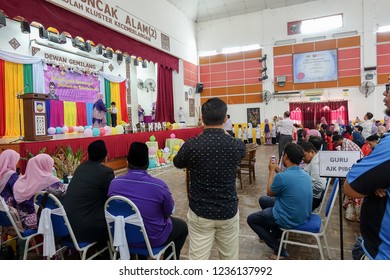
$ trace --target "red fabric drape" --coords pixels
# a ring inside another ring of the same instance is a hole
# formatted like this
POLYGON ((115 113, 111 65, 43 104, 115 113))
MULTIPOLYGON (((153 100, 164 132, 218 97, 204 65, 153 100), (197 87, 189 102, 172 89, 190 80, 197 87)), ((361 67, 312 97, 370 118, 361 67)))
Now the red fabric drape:
POLYGON ((129 122, 127 104, 127 96, 126 85, 126 81, 123 82, 119 84, 120 90, 120 97, 121 103, 120 101, 121 107, 121 112, 122 120, 126 122, 127 123, 129 122))
POLYGON ((173 92, 172 69, 162 66, 164 65, 159 65, 158 70, 158 90, 156 104, 156 116, 155 118, 156 122, 163 122, 165 121, 173 123, 175 122, 174 117, 173 94, 173 92))
POLYGON ((127 52, 131 55, 135 55, 149 61, 153 61, 177 71, 179 68, 178 59, 164 52, 142 43, 122 34, 116 32, 108 28, 61 8, 49 3, 44 0, 25 0, 21 1, 9 0, 1 1, 0 8, 11 18, 18 16, 22 16, 29 22, 36 21, 44 25, 46 28, 50 26, 57 28, 60 32, 66 31, 70 33, 73 37, 80 36, 87 40, 93 40, 96 44, 100 43, 107 46, 127 52))
POLYGON ((289 104, 290 111, 294 113, 291 115, 291 119, 298 121, 301 116, 302 120, 302 126, 309 128, 315 128, 316 125, 320 123, 321 117, 325 117, 329 125, 330 124, 335 123, 340 115, 341 118, 344 125, 348 123, 348 101, 330 101, 328 102, 313 102, 315 103, 307 102, 293 102, 289 104))
POLYGON ((83 102, 76 102, 76 108, 77 112, 76 125, 79 126, 85 126, 87 123, 86 106, 87 105, 83 102))
POLYGON ((64 125, 64 108, 63 101, 55 100, 50 100, 50 126, 55 127, 63 127, 64 125))
POLYGON ((6 111, 5 104, 5 85, 4 74, 5 76, 4 69, 4 61, 2 60, 0 60, 0 137, 4 136, 5 134, 6 124, 6 120, 5 109, 6 111))

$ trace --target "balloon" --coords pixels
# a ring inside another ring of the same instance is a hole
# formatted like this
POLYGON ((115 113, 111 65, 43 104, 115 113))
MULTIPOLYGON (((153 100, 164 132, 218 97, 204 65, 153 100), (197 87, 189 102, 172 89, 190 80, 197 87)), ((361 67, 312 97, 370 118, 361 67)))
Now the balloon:
POLYGON ((157 155, 159 158, 162 157, 163 153, 161 149, 157 151, 157 155))
POLYGON ((149 164, 148 168, 150 169, 151 168, 155 168, 156 166, 156 162, 152 160, 149 160, 149 164))
POLYGON ((88 128, 84 130, 84 135, 88 137, 91 137, 93 134, 92 130, 89 128, 88 128))
POLYGON ((47 131, 48 134, 50 135, 54 135, 56 132, 56 128, 52 127, 49 127, 47 131))
POLYGON ((109 126, 105 126, 104 128, 106 132, 105 134, 107 135, 111 135, 112 133, 112 128, 109 126))
POLYGON ((150 135, 150 140, 151 142, 155 142, 156 139, 154 135, 152 135, 151 137, 150 135))
POLYGON ((65 134, 66 132, 67 134, 69 130, 68 126, 64 125, 62 128, 62 132, 65 134))
POLYGON ((157 149, 154 147, 150 147, 149 150, 149 156, 153 156, 156 155, 157 149))
POLYGON ((61 127, 56 127, 56 134, 62 134, 63 132, 61 127))
POLYGON ((73 133, 74 131, 74 127, 73 126, 69 126, 68 129, 68 133, 73 133))
POLYGON ((166 146, 163 150, 164 153, 169 153, 170 149, 167 147, 166 146))
POLYGON ((165 163, 165 159, 161 157, 160 156, 159 161, 160 164, 165 163))
POLYGON ((95 136, 95 137, 100 135, 100 131, 99 128, 93 128, 92 131, 93 136, 95 136))
POLYGON ((117 134, 123 134, 124 133, 124 129, 123 126, 119 125, 118 125, 114 128, 116 128, 117 134))
POLYGON ((104 136, 106 133, 106 132, 105 128, 101 127, 100 129, 99 127, 100 132, 100 136, 104 136))
POLYGON ((176 136, 173 132, 170 136, 170 138, 175 138, 176 136))
POLYGON ((173 129, 178 129, 178 124, 176 123, 173 124, 173 129))
POLYGON ((119 134, 118 133, 116 127, 113 127, 111 130, 111 135, 119 134))
POLYGON ((84 131, 84 127, 83 126, 79 126, 77 130, 79 133, 83 133, 84 131))

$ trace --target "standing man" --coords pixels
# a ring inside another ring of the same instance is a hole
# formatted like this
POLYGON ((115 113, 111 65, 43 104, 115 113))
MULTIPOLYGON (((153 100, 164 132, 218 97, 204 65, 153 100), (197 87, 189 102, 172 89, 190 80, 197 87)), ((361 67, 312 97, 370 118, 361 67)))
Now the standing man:
POLYGON ((209 258, 214 239, 216 240, 218 247, 220 260, 237 260, 239 244, 238 240, 239 226, 238 199, 236 189, 236 171, 239 163, 245 154, 245 144, 240 140, 232 137, 223 130, 223 125, 226 120, 227 105, 220 98, 212 98, 202 105, 202 120, 204 124, 204 132, 196 138, 191 138, 184 143, 173 161, 175 166, 179 168, 188 168, 190 176, 189 203, 189 210, 187 215, 189 232, 189 259, 194 260, 205 260, 209 258))
MULTIPOLYGON (((390 194, 390 176, 388 176, 388 170, 390 170, 390 135, 387 133, 373 150, 371 154, 365 157, 355 164, 348 173, 344 185, 344 192, 348 197, 355 198, 364 198, 361 209, 360 224, 360 228, 363 240, 362 246, 365 253, 369 259, 382 260, 390 260, 390 223, 388 222, 390 218, 390 204, 389 200, 390 194)), ((386 115, 390 116, 390 84, 386 84, 386 89, 384 93, 384 102, 387 107, 385 111, 386 115)))
POLYGON ((230 116, 228 113, 226 116, 227 118, 225 123, 224 124, 224 128, 230 135, 234 137, 233 128, 232 122, 230 118, 230 116))
POLYGON ((367 112, 364 117, 364 121, 360 123, 360 125, 362 128, 362 135, 364 139, 365 139, 371 135, 372 135, 371 131, 372 131, 373 122, 372 121, 373 115, 371 112, 367 112))
POLYGON ((281 161, 282 155, 282 153, 285 147, 288 143, 292 143, 293 139, 292 135, 293 133, 293 122, 290 118, 290 113, 291 112, 288 111, 284 112, 284 119, 283 119, 278 122, 277 123, 277 127, 280 134, 279 141, 278 154, 279 152, 279 161, 281 161))
MULTIPOLYGON (((279 240, 282 233, 280 228, 290 229, 298 226, 308 221, 311 215, 312 209, 312 189, 310 176, 300 168, 299 164, 301 163, 304 154, 301 147, 294 143, 288 143, 285 148, 282 159, 283 165, 287 168, 284 172, 276 173, 278 170, 278 164, 270 159, 269 164, 269 175, 267 185, 267 196, 263 196, 259 198, 259 203, 262 210, 248 215, 247 222, 252 229, 274 252, 269 259, 276 259, 279 247, 279 240)), ((281 252, 281 259, 289 257, 287 251, 283 248, 281 252)))
POLYGON ((182 107, 179 107, 178 114, 179 119, 179 123, 185 123, 185 115, 182 107))

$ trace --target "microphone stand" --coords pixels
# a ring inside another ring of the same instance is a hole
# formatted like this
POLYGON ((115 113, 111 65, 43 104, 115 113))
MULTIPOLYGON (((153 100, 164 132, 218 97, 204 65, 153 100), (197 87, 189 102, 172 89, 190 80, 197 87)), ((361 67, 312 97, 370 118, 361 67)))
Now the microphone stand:
POLYGON ((23 135, 22 134, 22 129, 21 112, 21 104, 20 106, 21 98, 21 94, 28 86, 27 84, 23 89, 18 92, 16 96, 18 100, 18 109, 19 127, 19 131, 20 133, 19 138, 8 143, 14 143, 19 141, 23 141, 24 139, 23 135))

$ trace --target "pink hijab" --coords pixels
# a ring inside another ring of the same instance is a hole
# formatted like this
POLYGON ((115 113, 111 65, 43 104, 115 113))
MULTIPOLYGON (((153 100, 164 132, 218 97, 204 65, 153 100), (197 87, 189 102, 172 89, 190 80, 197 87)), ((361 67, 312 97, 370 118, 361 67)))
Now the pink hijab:
POLYGON ((10 178, 16 171, 16 166, 20 158, 20 154, 15 151, 10 149, 7 149, 0 154, 0 193, 2 192, 8 182, 10 178))
POLYGON ((20 177, 14 184, 14 196, 17 203, 21 203, 28 200, 38 192, 43 190, 55 183, 59 182, 59 179, 52 174, 52 169, 54 165, 54 161, 49 155, 45 154, 39 154, 29 160, 27 165, 25 174, 20 177))

